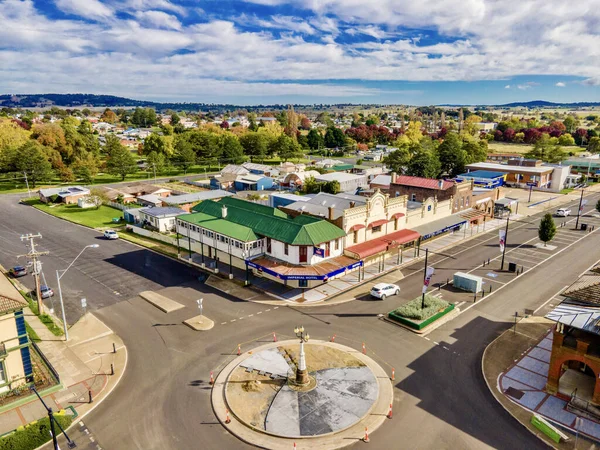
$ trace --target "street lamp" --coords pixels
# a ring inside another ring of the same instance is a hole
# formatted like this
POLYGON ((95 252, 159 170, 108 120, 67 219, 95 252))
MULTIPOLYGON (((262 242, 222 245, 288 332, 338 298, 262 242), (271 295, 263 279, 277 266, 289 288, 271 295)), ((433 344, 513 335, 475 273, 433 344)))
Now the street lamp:
POLYGON ((301 385, 305 385, 309 383, 309 379, 308 372, 306 366, 304 347, 304 343, 308 341, 310 337, 304 330, 303 326, 295 327, 294 331, 296 335, 300 340, 300 350, 299 361, 296 372, 296 384, 301 385))
POLYGON ((62 312, 63 327, 65 336, 65 341, 68 341, 68 331, 65 312, 61 287, 60 281, 61 279, 69 269, 82 254, 86 249, 91 248, 97 248, 100 246, 97 244, 92 244, 84 247, 78 255, 74 259, 69 265, 66 269, 58 270, 56 272, 58 289, 59 291, 59 296, 62 312))
POLYGON ((47 411, 49 419, 50 424, 54 450, 60 450, 58 444, 54 425, 57 425, 62 433, 63 433, 67 440, 67 444, 69 449, 73 449, 77 447, 74 441, 71 440, 62 427, 58 421, 54 418, 52 408, 47 406, 33 385, 29 387, 36 395, 43 405, 47 411))

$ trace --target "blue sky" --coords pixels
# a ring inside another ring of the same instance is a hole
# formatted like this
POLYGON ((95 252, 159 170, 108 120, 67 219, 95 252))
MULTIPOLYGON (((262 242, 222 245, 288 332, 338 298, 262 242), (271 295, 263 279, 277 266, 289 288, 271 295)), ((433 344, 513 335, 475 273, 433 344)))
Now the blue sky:
POLYGON ((0 93, 80 92, 119 95, 138 99, 246 104, 295 103, 468 104, 498 104, 517 101, 544 100, 561 102, 600 101, 600 11, 595 0, 580 0, 576 6, 555 0, 321 0, 0 0, 0 93))

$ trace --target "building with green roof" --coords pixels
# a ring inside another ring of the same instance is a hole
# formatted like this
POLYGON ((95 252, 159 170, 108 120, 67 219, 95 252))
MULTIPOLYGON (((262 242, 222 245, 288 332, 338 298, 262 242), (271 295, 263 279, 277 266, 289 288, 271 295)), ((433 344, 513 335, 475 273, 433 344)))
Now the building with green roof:
POLYGON ((330 278, 330 274, 343 269, 339 274, 347 272, 349 266, 357 262, 343 255, 343 243, 346 233, 340 228, 324 219, 303 215, 293 217, 278 209, 228 196, 219 201, 207 200, 192 208, 191 214, 179 216, 177 220, 178 233, 183 236, 192 257, 200 258, 200 265, 205 268, 208 260, 215 262, 215 267, 218 271, 218 261, 229 263, 230 274, 233 274, 233 267, 246 269, 250 268, 258 274, 271 277, 286 284, 304 287, 325 282, 330 278))

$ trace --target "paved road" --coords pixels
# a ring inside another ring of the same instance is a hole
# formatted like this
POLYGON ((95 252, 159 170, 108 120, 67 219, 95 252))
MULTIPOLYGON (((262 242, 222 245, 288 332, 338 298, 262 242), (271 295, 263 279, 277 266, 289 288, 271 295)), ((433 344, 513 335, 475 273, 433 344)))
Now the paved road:
MULTIPOLYGON (((561 230, 557 249, 545 253, 528 243, 537 233, 536 217, 525 222, 512 224, 509 236, 509 251, 525 265, 525 254, 531 259, 525 267, 530 271, 516 279, 514 275, 500 274, 495 293, 474 304, 464 303, 462 315, 423 338, 383 321, 377 317, 420 292, 422 263, 418 262, 404 271, 406 277, 398 281, 402 289, 402 299, 391 298, 383 302, 357 301, 340 305, 307 308, 275 307, 243 302, 217 294, 198 284, 185 266, 165 258, 160 267, 167 272, 171 282, 149 280, 136 272, 146 257, 137 256, 130 265, 120 267, 113 264, 116 279, 137 281, 131 292, 151 285, 168 286, 162 293, 175 298, 187 307, 166 315, 139 298, 113 295, 96 313, 123 338, 129 349, 129 366, 117 389, 85 419, 104 449, 179 449, 183 448, 232 449, 247 448, 216 423, 210 404, 208 378, 211 370, 216 372, 235 355, 238 342, 244 350, 270 339, 274 330, 282 340, 298 324, 303 324, 315 339, 338 335, 335 341, 359 348, 364 341, 370 353, 384 368, 396 368, 394 418, 372 435, 371 448, 398 448, 399 440, 412 448, 545 448, 542 444, 502 409, 489 393, 481 374, 481 355, 486 345, 511 324, 513 312, 536 308, 595 262, 598 256, 588 250, 600 245, 600 235, 561 230), (204 313, 216 322, 214 330, 199 334, 182 325, 181 321, 197 314, 195 299, 204 297, 204 313)), ((435 281, 445 280, 446 273, 458 270, 472 270, 485 259, 497 257, 497 231, 483 236, 431 258, 437 270, 435 281)), ((68 246, 74 252, 95 233, 43 215, 30 209, 22 214, 12 213, 13 225, 37 232, 30 224, 50 220, 60 224, 47 227, 44 238, 66 246, 65 234, 78 244, 68 246)), ((70 274, 69 283, 82 289, 92 285, 88 270, 70 274)), ((135 248, 126 242, 115 242, 113 251, 101 258, 114 258, 135 248)), ((111 263, 90 255, 88 263, 93 267, 111 263)), ((438 293, 455 301, 460 294, 443 290, 438 293)), ((105 284, 114 290, 129 283, 112 284, 110 277, 105 284)), ((94 287, 94 295, 106 295, 105 288, 94 287)), ((596 197, 590 197, 590 204, 595 204, 596 197)), ((4 227, 0 238, 4 241, 4 227)))

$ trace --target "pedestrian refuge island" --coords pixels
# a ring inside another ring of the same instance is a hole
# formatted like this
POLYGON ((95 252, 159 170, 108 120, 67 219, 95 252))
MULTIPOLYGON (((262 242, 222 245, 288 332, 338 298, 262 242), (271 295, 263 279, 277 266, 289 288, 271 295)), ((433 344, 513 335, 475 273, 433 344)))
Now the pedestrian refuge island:
POLYGON ((483 281, 482 277, 466 273, 460 272, 456 272, 453 277, 453 283, 454 287, 465 291, 470 292, 476 293, 482 290, 483 281))

